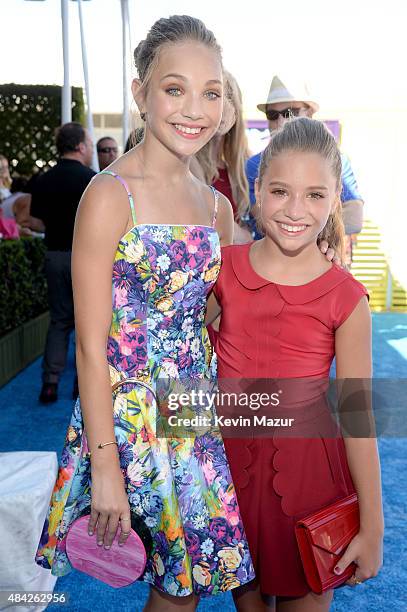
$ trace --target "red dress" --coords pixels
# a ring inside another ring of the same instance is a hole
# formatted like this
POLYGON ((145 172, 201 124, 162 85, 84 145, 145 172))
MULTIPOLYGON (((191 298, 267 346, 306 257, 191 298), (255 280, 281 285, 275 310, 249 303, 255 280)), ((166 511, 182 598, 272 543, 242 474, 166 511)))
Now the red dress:
MULTIPOLYGON (((298 286, 278 285, 261 277, 253 270, 249 258, 250 244, 222 248, 222 267, 214 291, 222 309, 220 329, 216 342, 219 379, 278 378, 307 380, 317 384, 329 378, 330 367, 335 353, 335 331, 352 312, 367 291, 352 275, 335 265, 323 275, 304 285, 298 286)), ((332 419, 325 419, 329 411, 320 411, 321 403, 303 400, 296 403, 307 405, 307 411, 301 411, 301 418, 310 419, 319 432, 317 436, 300 438, 270 436, 258 438, 255 431, 246 439, 225 438, 225 446, 256 573, 264 594, 292 597, 303 596, 310 591, 304 576, 295 538, 294 525, 297 520, 354 491, 343 440, 333 428, 332 419)))
POLYGON ((234 215, 235 220, 238 221, 239 216, 238 215, 236 202, 234 200, 233 196, 232 189, 227 168, 218 167, 217 170, 219 177, 214 181, 212 186, 218 191, 227 197, 231 203, 234 215))

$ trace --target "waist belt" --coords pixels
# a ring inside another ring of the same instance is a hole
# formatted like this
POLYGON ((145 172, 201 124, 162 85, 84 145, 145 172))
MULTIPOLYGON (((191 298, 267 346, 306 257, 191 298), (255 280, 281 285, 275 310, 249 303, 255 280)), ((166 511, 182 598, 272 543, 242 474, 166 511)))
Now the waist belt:
POLYGON ((158 399, 155 391, 152 386, 147 383, 142 381, 135 377, 129 377, 119 381, 112 385, 112 394, 123 385, 132 384, 140 385, 150 391, 158 405, 158 399))

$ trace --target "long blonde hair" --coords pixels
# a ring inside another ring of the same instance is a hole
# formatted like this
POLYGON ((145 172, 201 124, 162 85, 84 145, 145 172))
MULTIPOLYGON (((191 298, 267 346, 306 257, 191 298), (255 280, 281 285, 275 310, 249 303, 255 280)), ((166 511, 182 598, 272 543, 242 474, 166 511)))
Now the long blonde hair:
POLYGON ((0 168, 0 179, 6 189, 9 189, 11 185, 12 181, 10 174, 7 158, 2 154, 0 154, 0 162, 5 162, 6 162, 7 166, 7 167, 2 163, 1 163, 0 168))
MULTIPOLYGON (((249 188, 245 170, 245 163, 250 155, 248 145, 243 116, 241 91, 235 79, 228 71, 224 71, 225 96, 230 100, 235 112, 235 122, 231 129, 222 138, 219 154, 225 163, 231 185, 232 195, 237 207, 237 215, 241 218, 247 210, 249 201, 249 188)), ((195 155, 201 167, 207 183, 211 184, 219 178, 218 166, 218 150, 215 136, 195 155)))
MULTIPOLYGON (((340 192, 342 183, 341 181, 342 165, 340 153, 334 137, 322 122, 306 117, 299 117, 288 122, 279 130, 273 132, 270 141, 262 155, 259 170, 259 185, 261 185, 266 169, 273 158, 286 151, 296 151, 317 153, 329 162, 332 171, 335 178, 338 192, 340 192)), ((345 234, 340 203, 338 202, 333 211, 329 216, 325 226, 318 236, 318 243, 324 240, 335 250, 340 259, 344 262, 344 238, 345 234)))

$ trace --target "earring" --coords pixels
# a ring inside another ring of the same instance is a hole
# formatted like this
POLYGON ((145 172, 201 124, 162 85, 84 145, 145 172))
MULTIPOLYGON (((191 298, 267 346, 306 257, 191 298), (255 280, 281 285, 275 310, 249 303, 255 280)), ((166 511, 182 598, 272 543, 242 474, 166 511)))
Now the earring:
POLYGON ((144 122, 146 119, 146 114, 145 112, 141 112, 140 115, 141 118, 144 122))

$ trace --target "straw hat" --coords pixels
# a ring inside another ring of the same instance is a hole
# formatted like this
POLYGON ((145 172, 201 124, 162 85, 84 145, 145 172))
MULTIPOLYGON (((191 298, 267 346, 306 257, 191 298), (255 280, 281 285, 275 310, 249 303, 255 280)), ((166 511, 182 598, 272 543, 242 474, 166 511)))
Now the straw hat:
POLYGON ((289 88, 282 82, 278 76, 274 76, 271 84, 266 103, 258 104, 257 107, 260 111, 265 112, 268 105, 285 102, 303 102, 307 104, 312 108, 313 112, 317 112, 319 110, 319 106, 316 102, 312 100, 307 85, 303 83, 294 84, 289 88))

